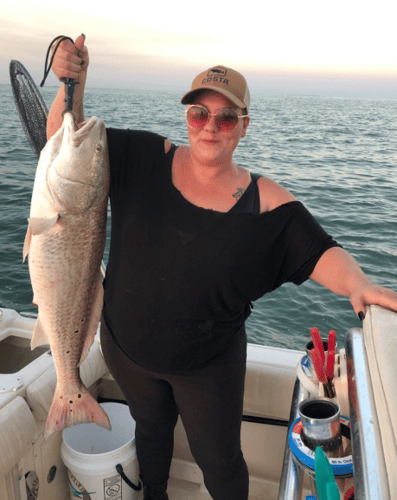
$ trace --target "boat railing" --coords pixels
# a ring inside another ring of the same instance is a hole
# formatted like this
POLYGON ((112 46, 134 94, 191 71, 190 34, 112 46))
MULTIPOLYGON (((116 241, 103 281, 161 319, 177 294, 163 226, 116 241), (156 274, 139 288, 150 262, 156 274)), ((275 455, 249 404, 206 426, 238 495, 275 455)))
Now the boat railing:
MULTIPOLYGON (((346 333, 346 348, 347 379, 350 413, 352 450, 354 469, 355 498, 362 500, 391 500, 380 427, 378 419, 366 352, 363 332, 362 328, 353 328, 346 333)), ((295 467, 287 437, 278 500, 301 500, 303 493, 303 482, 302 471, 295 467)), ((291 404, 290 425, 298 416, 298 405, 304 399, 310 396, 297 378, 295 385, 291 404)))
MULTIPOLYGON (((303 489, 303 469, 298 470, 293 462, 292 453, 288 441, 288 431, 287 434, 282 471, 279 489, 278 500, 300 500, 303 489)), ((303 387, 298 378, 296 378, 292 399, 289 423, 290 426, 299 416, 298 409, 300 402, 308 398, 310 393, 303 387)))
POLYGON ((376 410, 373 391, 366 353, 363 332, 362 328, 352 328, 346 335, 346 355, 349 395, 351 428, 355 485, 355 497, 364 500, 387 500, 391 498, 388 483, 386 467, 379 423, 376 410))

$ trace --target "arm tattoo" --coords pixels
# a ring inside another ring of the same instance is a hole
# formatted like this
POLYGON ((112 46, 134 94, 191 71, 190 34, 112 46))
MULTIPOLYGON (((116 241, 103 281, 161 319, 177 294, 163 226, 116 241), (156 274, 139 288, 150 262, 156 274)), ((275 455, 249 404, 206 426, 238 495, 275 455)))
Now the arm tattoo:
POLYGON ((232 196, 236 198, 238 201, 241 198, 245 191, 245 189, 243 188, 237 188, 237 192, 232 194, 232 196))

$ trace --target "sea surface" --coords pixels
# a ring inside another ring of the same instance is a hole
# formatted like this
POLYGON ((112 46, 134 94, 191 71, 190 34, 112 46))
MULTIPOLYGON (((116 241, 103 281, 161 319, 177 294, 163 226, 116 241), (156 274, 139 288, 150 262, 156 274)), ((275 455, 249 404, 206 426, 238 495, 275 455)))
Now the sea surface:
MULTIPOLYGON (((235 154, 236 163, 276 180, 292 192, 312 213, 324 228, 356 258, 368 276, 378 284, 397 290, 397 100, 344 99, 281 95, 275 96, 253 95, 247 137, 242 140, 235 154)), ((22 264, 22 252, 37 161, 21 125, 10 86, 0 84, 0 307, 35 313, 27 263, 22 264)), ((337 330, 339 346, 343 344, 345 333, 352 327, 361 326, 347 298, 336 295, 309 280, 300 286, 286 284, 256 302, 247 326, 249 341, 258 344, 297 349, 303 348, 313 326, 317 326, 325 336, 331 328, 337 330)), ((108 126, 149 130, 168 137, 177 144, 188 143, 183 106, 179 104, 180 92, 106 89, 88 89, 85 94, 85 117, 95 115, 102 118, 108 126)), ((49 108, 57 88, 45 87, 40 91, 49 108)), ((104 257, 106 264, 109 245, 108 239, 104 257)))

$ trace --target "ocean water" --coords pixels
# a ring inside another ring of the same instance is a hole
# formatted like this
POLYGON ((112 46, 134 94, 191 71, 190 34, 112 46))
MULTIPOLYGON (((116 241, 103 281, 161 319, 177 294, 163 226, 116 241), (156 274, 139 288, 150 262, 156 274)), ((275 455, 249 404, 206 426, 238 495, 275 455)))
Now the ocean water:
MULTIPOLYGON (((324 228, 356 258, 368 276, 378 284, 397 290, 396 268, 397 264, 397 101, 387 100, 342 99, 296 96, 272 96, 254 95, 252 99, 251 120, 247 137, 242 140, 235 154, 236 162, 252 170, 272 178, 290 190, 312 213, 324 228)), ((27 263, 22 264, 22 251, 37 160, 24 133, 15 106, 10 86, 0 84, 0 307, 35 312, 36 308, 31 304, 32 296, 27 263)), ((348 329, 361 325, 347 298, 338 296, 309 280, 301 286, 286 284, 256 302, 247 326, 249 341, 257 344, 302 349, 312 326, 317 326, 324 335, 335 328, 341 346, 348 329)), ((85 116, 97 115, 109 126, 150 130, 168 137, 177 144, 188 143, 183 108, 179 103, 180 92, 168 92, 87 88, 85 103, 85 116)), ((49 87, 40 90, 49 108, 57 89, 49 87)), ((109 245, 108 241, 104 257, 106 263, 109 245)))

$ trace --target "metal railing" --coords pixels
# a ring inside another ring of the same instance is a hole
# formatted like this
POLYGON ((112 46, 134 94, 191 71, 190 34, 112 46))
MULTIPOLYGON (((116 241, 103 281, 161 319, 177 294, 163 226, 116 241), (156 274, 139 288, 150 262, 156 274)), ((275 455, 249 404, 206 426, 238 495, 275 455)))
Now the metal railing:
MULTIPOLYGON (((288 441, 288 431, 287 433, 282 472, 278 496, 278 500, 300 500, 302 495, 303 485, 303 469, 298 470, 294 465, 292 455, 288 441)), ((289 423, 289 427, 295 419, 299 417, 298 409, 300 402, 308 398, 310 393, 303 387, 298 378, 297 378, 294 386, 289 423)))
POLYGON ((349 393, 351 429, 355 485, 355 497, 364 500, 390 500, 390 494, 379 424, 377 415, 363 336, 362 328, 352 328, 346 335, 346 355, 349 393))
MULTIPOLYGON (((362 328, 353 328, 347 332, 345 341, 350 411, 351 433, 354 470, 355 498, 362 500, 392 500, 390 494, 383 448, 366 353, 362 328)), ((279 490, 278 500, 301 500, 302 496, 303 481, 302 472, 295 468, 290 449, 287 435, 282 472, 279 490)), ((298 407, 300 402, 309 397, 309 393, 297 379, 295 384, 291 406, 290 425, 298 416, 298 407)))

